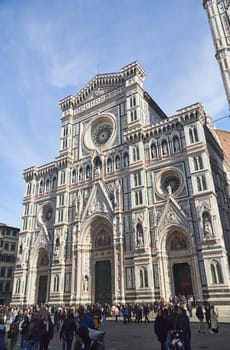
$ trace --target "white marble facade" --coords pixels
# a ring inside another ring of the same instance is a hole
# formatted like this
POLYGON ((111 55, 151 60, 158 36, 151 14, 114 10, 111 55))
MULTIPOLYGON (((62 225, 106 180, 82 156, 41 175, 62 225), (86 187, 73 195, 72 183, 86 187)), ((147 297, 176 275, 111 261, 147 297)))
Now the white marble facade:
POLYGON ((100 74, 93 79, 75 96, 68 97, 60 101, 61 115, 61 145, 59 154, 53 162, 39 167, 32 167, 24 171, 26 186, 14 282, 13 303, 35 304, 40 302, 73 304, 78 303, 151 301, 162 296, 167 299, 176 293, 192 294, 195 300, 206 300, 225 303, 230 301, 229 270, 225 240, 229 226, 229 218, 224 222, 220 208, 223 192, 218 196, 218 186, 226 187, 226 204, 229 200, 222 162, 222 150, 207 123, 206 114, 202 105, 197 103, 177 111, 176 115, 169 118, 143 88, 145 73, 139 62, 133 62, 116 73, 100 74))

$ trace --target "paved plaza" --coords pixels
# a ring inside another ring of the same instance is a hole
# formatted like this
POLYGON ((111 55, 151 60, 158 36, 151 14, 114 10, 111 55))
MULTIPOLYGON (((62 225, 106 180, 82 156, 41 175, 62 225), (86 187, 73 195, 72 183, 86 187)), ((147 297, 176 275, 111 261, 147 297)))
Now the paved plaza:
MULTIPOLYGON (((104 326, 103 329, 106 333, 105 338, 105 350, 123 350, 127 349, 134 350, 160 350, 160 344, 157 340, 154 330, 154 322, 146 323, 137 323, 133 322, 129 324, 123 324, 122 319, 117 322, 113 319, 109 319, 104 326)), ((230 323, 219 323, 220 331, 221 335, 211 335, 209 331, 207 330, 206 334, 202 335, 198 334, 198 322, 191 322, 192 336, 192 342, 191 340, 192 350, 208 349, 209 350, 229 350, 230 348, 229 342, 230 338, 230 323)), ((55 335, 49 347, 49 350, 57 350, 62 349, 58 334, 55 330, 55 335)), ((19 339, 15 350, 19 350, 19 339)))

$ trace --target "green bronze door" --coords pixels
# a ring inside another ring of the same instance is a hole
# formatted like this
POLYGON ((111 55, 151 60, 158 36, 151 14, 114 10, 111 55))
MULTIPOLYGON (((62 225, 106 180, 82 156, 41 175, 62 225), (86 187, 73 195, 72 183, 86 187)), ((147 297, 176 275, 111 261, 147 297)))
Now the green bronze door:
POLYGON ((45 303, 46 302, 47 286, 48 276, 46 275, 41 275, 39 278, 39 282, 38 295, 37 299, 38 301, 39 306, 41 303, 45 303))
POLYGON ((100 262, 96 262, 95 269, 95 303, 98 303, 103 304, 107 303, 111 304, 112 299, 111 282, 111 265, 110 261, 98 261, 100 262))
POLYGON ((188 263, 178 263, 173 265, 173 273, 175 290, 175 294, 177 295, 180 293, 182 293, 186 295, 193 295, 193 291, 192 284, 190 267, 188 263))

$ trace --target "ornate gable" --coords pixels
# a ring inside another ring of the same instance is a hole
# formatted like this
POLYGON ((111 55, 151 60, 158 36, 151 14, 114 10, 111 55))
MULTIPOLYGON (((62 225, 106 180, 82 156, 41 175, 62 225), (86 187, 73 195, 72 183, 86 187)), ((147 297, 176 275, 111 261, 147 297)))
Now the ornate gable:
POLYGON ((63 111, 71 107, 76 108, 94 99, 99 98, 105 95, 111 93, 111 97, 123 91, 122 88, 125 87, 125 80, 136 77, 141 83, 145 79, 146 75, 141 65, 136 61, 122 68, 120 72, 100 74, 98 74, 82 89, 74 96, 69 96, 65 98, 60 101, 60 106, 63 111))
POLYGON ((48 252, 49 250, 50 241, 48 233, 44 225, 43 225, 34 243, 33 248, 34 251, 37 251, 42 248, 46 249, 48 252))
POLYGON ((187 230, 189 229, 188 218, 184 211, 172 196, 170 196, 167 202, 159 221, 158 226, 159 230, 164 227, 174 225, 172 224, 178 225, 185 228, 187 230))
POLYGON ((113 210, 112 205, 106 190, 105 189, 101 181, 100 181, 96 183, 95 183, 92 190, 87 202, 86 206, 82 215, 82 220, 83 220, 89 217, 94 214, 99 214, 106 213, 110 215, 112 215, 113 210))

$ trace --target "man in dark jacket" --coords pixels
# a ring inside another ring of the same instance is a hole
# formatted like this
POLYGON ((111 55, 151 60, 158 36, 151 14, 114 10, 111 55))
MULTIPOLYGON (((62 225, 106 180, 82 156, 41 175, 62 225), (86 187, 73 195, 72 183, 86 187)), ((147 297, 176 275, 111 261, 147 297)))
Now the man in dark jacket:
POLYGON ((204 316, 201 304, 198 304, 198 305, 196 309, 196 315, 199 320, 200 324, 199 322, 199 327, 198 332, 200 333, 202 333, 200 332, 205 333, 204 328, 204 324, 203 319, 204 321, 204 316))
POLYGON ((89 331, 87 327, 83 325, 82 327, 81 325, 77 331, 77 339, 74 350, 82 350, 80 349, 89 350, 97 350, 98 348, 98 343, 94 340, 92 340, 89 336, 89 331))
POLYGON ((70 312, 68 312, 67 317, 64 321, 61 328, 60 335, 60 340, 62 340, 63 348, 63 350, 71 350, 71 348, 74 336, 76 333, 76 326, 74 318, 72 313, 70 312))
POLYGON ((182 307, 178 307, 177 311, 177 315, 176 315, 174 320, 173 329, 176 330, 183 331, 184 345, 185 350, 191 350, 191 344, 190 346, 191 338, 191 333, 189 317, 186 315, 186 311, 182 307))

